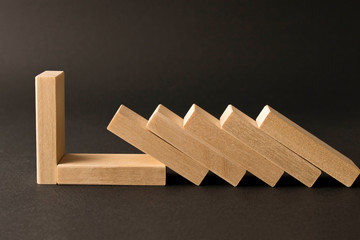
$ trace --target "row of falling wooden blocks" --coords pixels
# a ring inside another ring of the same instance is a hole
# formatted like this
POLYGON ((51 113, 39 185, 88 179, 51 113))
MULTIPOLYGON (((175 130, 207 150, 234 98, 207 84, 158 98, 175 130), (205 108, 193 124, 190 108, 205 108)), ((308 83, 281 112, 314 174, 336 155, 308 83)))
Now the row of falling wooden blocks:
POLYGON ((211 171, 232 185, 236 187, 247 171, 263 181, 270 186, 274 187, 285 171, 308 187, 313 185, 323 171, 349 188, 359 175, 359 168, 348 158, 268 106, 263 109, 255 121, 234 107, 229 105, 219 120, 194 104, 183 119, 162 105, 158 106, 148 121, 122 104, 108 126, 108 130, 137 148, 146 154, 65 154, 65 122, 64 71, 45 71, 36 77, 37 178, 38 184, 80 184, 103 185, 166 185, 166 166, 196 185, 200 185, 207 173, 211 171))

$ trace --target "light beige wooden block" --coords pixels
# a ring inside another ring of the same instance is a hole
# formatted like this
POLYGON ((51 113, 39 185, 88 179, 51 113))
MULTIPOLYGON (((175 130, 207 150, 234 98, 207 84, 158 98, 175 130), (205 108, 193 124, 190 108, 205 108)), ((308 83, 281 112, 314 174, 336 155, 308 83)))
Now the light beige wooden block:
POLYGON ((292 151, 280 143, 258 128, 256 121, 252 119, 233 106, 229 105, 223 114, 220 119, 220 124, 222 128, 253 149, 267 159, 271 161, 292 176, 310 188, 321 174, 320 170, 292 151))
POLYGON ((214 148, 208 144, 187 131, 182 127, 183 123, 183 119, 162 105, 160 104, 150 118, 147 124, 147 129, 148 129, 190 157, 197 161, 205 167, 213 172, 234 186, 236 186, 247 171, 240 165, 226 158, 214 148))
POLYGON ((194 104, 184 118, 184 128, 200 138, 218 150, 229 159, 239 164, 251 173, 269 185, 273 187, 278 181, 283 174, 284 171, 276 165, 262 156, 252 149, 221 128, 220 121, 196 105, 194 104))
POLYGON ((256 121, 259 128, 284 145, 307 160, 311 163, 319 168, 342 183, 346 186, 350 187, 358 176, 359 174, 359 168, 348 158, 319 139, 267 105, 264 108, 257 118, 256 121))
POLYGON ((64 72, 60 71, 46 71, 35 77, 36 101, 36 129, 37 151, 37 184, 56 184, 57 174, 57 165, 59 161, 63 156, 65 152, 65 109, 64 72))
POLYGON ((108 126, 108 130, 126 141, 142 151, 150 155, 166 165, 168 167, 184 177, 193 183, 199 185, 207 174, 208 170, 199 163, 172 146, 157 136, 146 129, 147 120, 123 105, 121 105, 119 109, 108 126))
POLYGON ((65 154, 57 166, 58 175, 57 184, 102 185, 165 185, 166 181, 166 169, 165 165, 148 155, 144 154, 65 154))

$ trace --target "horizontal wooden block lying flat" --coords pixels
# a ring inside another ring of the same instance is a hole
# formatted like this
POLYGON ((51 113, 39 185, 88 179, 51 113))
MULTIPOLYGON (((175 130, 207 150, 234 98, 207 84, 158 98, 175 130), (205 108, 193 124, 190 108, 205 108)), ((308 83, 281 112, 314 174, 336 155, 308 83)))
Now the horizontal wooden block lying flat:
POLYGON ((239 164, 233 162, 226 158, 214 148, 205 142, 195 137, 194 135, 187 131, 182 127, 183 123, 183 119, 162 105, 159 105, 150 118, 147 124, 147 128, 154 133, 190 157, 197 161, 210 170, 234 186, 236 186, 245 174, 246 170, 239 164))
POLYGON ((265 106, 261 113, 259 115, 256 120, 259 127, 261 129, 278 141, 316 166, 345 185, 346 186, 350 187, 359 175, 359 168, 348 158, 319 139, 296 124, 284 116, 268 106, 265 106))
POLYGON ((263 156, 277 165, 289 174, 310 188, 321 174, 320 170, 295 153, 293 152, 283 145, 258 128, 256 121, 252 119, 233 106, 229 105, 221 117, 220 120, 221 127, 253 149, 263 156))
POLYGON ((126 141, 142 151, 150 155, 163 163, 168 167, 198 186, 207 174, 208 170, 199 163, 188 156, 146 129, 147 120, 123 105, 121 105, 119 109, 108 126, 108 130, 126 141))
POLYGON ((37 184, 56 184, 57 174, 57 165, 59 161, 63 156, 65 152, 65 102, 64 71, 44 71, 44 72, 35 77, 36 101, 36 134, 37 156, 37 184))
POLYGON ((165 185, 166 181, 166 166, 150 156, 145 154, 65 154, 61 160, 57 167, 58 174, 57 179, 57 184, 70 184, 93 185, 165 185))
POLYGON ((219 120, 214 117, 199 107, 194 104, 184 118, 184 128, 203 140, 215 148, 229 159, 237 163, 272 187, 276 184, 284 172, 283 170, 276 165, 259 154, 255 151, 221 128, 219 120))

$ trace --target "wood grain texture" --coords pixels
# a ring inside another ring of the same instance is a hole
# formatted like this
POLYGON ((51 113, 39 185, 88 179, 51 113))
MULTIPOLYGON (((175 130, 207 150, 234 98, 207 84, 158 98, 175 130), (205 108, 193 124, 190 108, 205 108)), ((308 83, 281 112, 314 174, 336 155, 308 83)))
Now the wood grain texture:
POLYGON ((160 104, 150 118, 147 124, 147 129, 148 129, 190 157, 197 161, 205 167, 213 172, 234 186, 237 186, 240 181, 247 171, 240 165, 224 157, 223 155, 210 145, 195 136, 183 128, 183 119, 162 105, 160 104))
POLYGON ((348 187, 350 187, 359 175, 359 168, 348 158, 319 139, 296 124, 275 110, 266 105, 257 118, 256 121, 259 128, 281 143, 313 164, 348 187))
POLYGON ((57 184, 69 184, 92 185, 160 185, 162 186, 166 184, 166 169, 165 165, 148 155, 144 154, 65 154, 59 163, 57 167, 58 174, 57 179, 57 184))
POLYGON ((280 143, 258 128, 256 121, 252 119, 231 105, 229 105, 223 114, 220 119, 220 124, 222 128, 253 149, 264 157, 278 166, 292 176, 297 179, 305 185, 311 187, 321 174, 320 170, 292 151, 280 143))
POLYGON ((57 174, 57 165, 59 161, 63 156, 65 152, 65 100, 64 77, 64 72, 60 71, 46 71, 35 77, 36 101, 36 128, 37 160, 37 184, 56 184, 57 174))
POLYGON ((272 187, 276 184, 284 172, 282 169, 262 156, 252 149, 221 128, 219 120, 214 117, 196 105, 194 104, 187 113, 184 119, 184 128, 200 138, 218 150, 229 159, 239 164, 248 171, 272 187))
POLYGON ((146 129, 147 120, 123 105, 121 105, 119 109, 108 126, 108 130, 126 141, 142 151, 150 155, 166 165, 168 167, 196 185, 199 185, 207 174, 208 170, 199 163, 188 156, 146 129))

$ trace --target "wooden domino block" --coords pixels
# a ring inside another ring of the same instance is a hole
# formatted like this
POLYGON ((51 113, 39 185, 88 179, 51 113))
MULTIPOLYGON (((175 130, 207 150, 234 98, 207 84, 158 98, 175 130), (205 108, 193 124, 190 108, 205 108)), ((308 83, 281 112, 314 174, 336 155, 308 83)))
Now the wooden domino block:
POLYGON ((150 156, 145 154, 65 154, 57 166, 58 173, 57 178, 57 184, 71 184, 94 185, 165 185, 166 181, 166 166, 150 156))
POLYGON ((197 161, 210 170, 234 186, 236 186, 242 178, 247 171, 240 165, 226 158, 214 148, 205 142, 195 137, 194 135, 187 131, 182 127, 183 123, 183 119, 162 105, 159 105, 150 118, 147 124, 147 129, 148 129, 190 157, 197 161))
POLYGON ((223 114, 220 119, 220 124, 222 128, 253 149, 263 156, 277 165, 289 174, 310 188, 321 174, 321 171, 301 157, 280 143, 258 128, 256 121, 252 119, 233 106, 229 105, 223 114))
POLYGON ((119 109, 108 126, 108 130, 126 141, 142 151, 150 155, 166 165, 167 166, 193 183, 199 185, 207 174, 208 170, 199 163, 172 146, 157 136, 146 129, 147 120, 123 105, 121 105, 119 109))
POLYGON ((251 173, 272 187, 276 184, 284 172, 283 170, 273 163, 265 158, 249 147, 221 128, 219 120, 214 117, 196 105, 194 104, 184 118, 184 128, 200 138, 218 150, 229 159, 239 164, 251 173))
POLYGON ((296 124, 275 110, 266 105, 257 118, 256 121, 259 128, 284 145, 307 160, 311 163, 339 181, 349 188, 358 176, 360 172, 358 167, 348 158, 319 139, 296 124))
POLYGON ((65 113, 64 78, 64 72, 60 71, 46 71, 35 77, 36 101, 36 123, 37 169, 37 184, 56 184, 57 174, 57 165, 59 161, 63 156, 65 152, 65 113))

